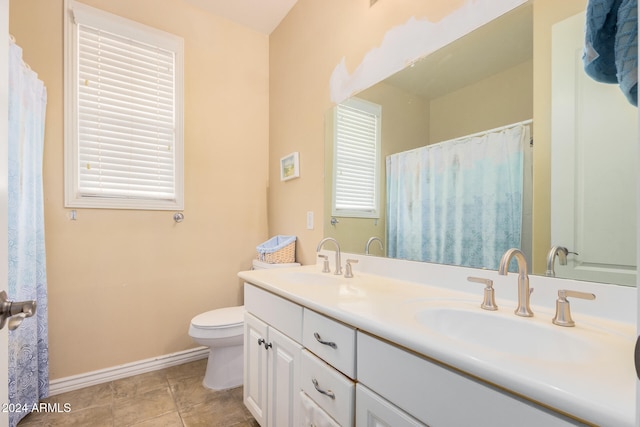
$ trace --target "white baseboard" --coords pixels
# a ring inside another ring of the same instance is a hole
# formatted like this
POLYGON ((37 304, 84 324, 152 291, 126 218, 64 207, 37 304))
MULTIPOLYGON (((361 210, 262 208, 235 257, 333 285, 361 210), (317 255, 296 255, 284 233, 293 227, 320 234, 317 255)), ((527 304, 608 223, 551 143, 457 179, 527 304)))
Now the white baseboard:
POLYGON ((202 359, 208 357, 209 351, 208 347, 204 346, 170 354, 138 361, 90 372, 62 378, 50 381, 49 396, 55 395, 98 384, 104 383, 161 369, 202 359))

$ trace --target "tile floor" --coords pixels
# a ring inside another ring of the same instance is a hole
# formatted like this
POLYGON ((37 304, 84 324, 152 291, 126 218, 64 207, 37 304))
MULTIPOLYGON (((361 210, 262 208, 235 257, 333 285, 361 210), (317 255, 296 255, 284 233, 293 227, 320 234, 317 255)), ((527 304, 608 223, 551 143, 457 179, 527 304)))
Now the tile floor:
POLYGON ((44 401, 50 403, 69 404, 71 409, 69 413, 31 413, 18 424, 19 427, 77 426, 82 427, 123 427, 127 426, 146 427, 190 427, 194 426, 213 427, 260 427, 242 403, 242 387, 229 390, 216 392, 206 389, 202 385, 207 359, 193 362, 77 390, 53 396, 44 401))

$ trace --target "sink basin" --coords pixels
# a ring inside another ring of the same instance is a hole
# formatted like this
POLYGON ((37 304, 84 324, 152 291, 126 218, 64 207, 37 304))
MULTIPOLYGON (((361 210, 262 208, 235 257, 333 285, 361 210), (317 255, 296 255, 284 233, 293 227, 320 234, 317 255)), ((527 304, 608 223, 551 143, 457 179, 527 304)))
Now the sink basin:
POLYGON ((354 301, 361 301, 367 297, 367 291, 358 285, 358 280, 354 278, 345 278, 341 275, 336 275, 332 273, 322 273, 319 271, 291 271, 282 273, 281 279, 291 284, 303 286, 307 288, 312 287, 322 288, 322 293, 327 296, 331 296, 331 298, 334 302, 338 297, 344 303, 350 303, 354 301))
POLYGON ((573 363, 588 362, 599 350, 578 328, 563 328, 552 324, 550 319, 524 318, 508 313, 484 311, 478 308, 456 308, 440 306, 423 309, 416 314, 416 320, 430 330, 451 340, 457 341, 459 345, 470 346, 491 352, 498 352, 521 358, 559 362, 573 363))

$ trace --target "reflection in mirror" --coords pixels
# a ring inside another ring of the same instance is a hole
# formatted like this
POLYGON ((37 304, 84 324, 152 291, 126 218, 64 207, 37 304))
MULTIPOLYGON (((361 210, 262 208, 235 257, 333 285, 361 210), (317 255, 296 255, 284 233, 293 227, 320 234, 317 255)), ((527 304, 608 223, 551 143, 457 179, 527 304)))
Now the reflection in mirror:
MULTIPOLYGON (((512 247, 525 248, 523 235, 529 236, 531 223, 522 219, 531 215, 523 210, 525 172, 525 153, 530 157, 530 135, 528 121, 501 128, 389 155, 386 160, 387 202, 386 232, 389 257, 481 268, 497 269, 500 257, 512 247)), ((527 200, 532 197, 528 191, 527 200)), ((531 179, 527 173, 527 183, 531 179)), ((528 243, 528 253, 532 247, 528 243)))
MULTIPOLYGON (((550 63, 541 70, 533 61, 534 27, 533 22, 534 8, 530 2, 476 30, 381 82, 357 94, 358 98, 381 106, 381 141, 379 197, 381 201, 379 217, 375 218, 332 217, 331 200, 334 166, 331 161, 326 161, 325 186, 324 235, 337 238, 345 252, 365 253, 369 238, 376 237, 384 241, 384 254, 392 255, 388 232, 386 159, 391 155, 528 120, 533 117, 532 138, 539 128, 541 144, 533 144, 534 159, 549 157, 524 168, 533 172, 533 182, 538 184, 535 205, 525 183, 522 233, 520 247, 532 263, 534 274, 545 275, 547 253, 552 245, 568 246, 571 252, 578 252, 575 239, 567 243, 550 231, 552 210, 548 203, 550 197, 550 162, 550 109, 534 118, 534 99, 540 99, 540 94, 533 93, 534 79, 539 90, 545 86, 537 83, 551 74, 550 63), (526 225, 533 222, 533 232, 526 225)), ((331 110, 325 117, 326 129, 325 159, 333 159, 334 118, 331 110)), ((594 280, 611 283, 636 283, 612 277, 589 276, 592 264, 582 272, 581 280, 594 280)), ((492 263, 483 261, 478 267, 496 268, 499 256, 492 263)), ((578 277, 562 271, 556 262, 555 269, 560 277, 578 277)), ((577 255, 568 254, 569 265, 579 265, 577 255)), ((545 11, 544 3, 535 10, 535 15, 556 13, 545 11)), ((623 267, 635 277, 636 266, 632 263, 623 267)), ((455 259, 435 261, 460 265, 465 263, 455 259)), ((537 25, 536 31, 551 31, 544 25, 537 25)), ((633 177, 625 177, 635 186, 635 172, 633 177)), ((635 248, 635 232, 626 234, 632 236, 635 248)), ((376 248, 370 254, 383 254, 376 248)), ((543 40, 551 40, 550 35, 544 35, 543 40)), ((587 234, 577 239, 590 239, 587 234)), ((630 255, 635 261, 635 249, 630 255)), ((635 217, 635 207, 630 216, 635 217)), ((560 143, 553 139, 553 146, 560 143)), ((570 222, 567 227, 576 228, 570 222)), ((577 216, 589 217, 583 213, 577 216)))
POLYGON ((365 246, 365 255, 369 255, 372 254, 371 249, 371 245, 374 241, 376 242, 380 252, 383 254, 385 253, 384 250, 384 244, 380 238, 374 236, 370 238, 369 239, 365 246))
POLYGON ((583 71, 582 61, 585 13, 579 13, 555 24, 552 29, 552 87, 551 208, 551 242, 560 242, 572 252, 565 263, 556 263, 556 277, 596 280, 602 282, 634 285, 636 281, 636 201, 635 197, 637 181, 637 108, 630 104, 617 85, 597 83, 583 71))

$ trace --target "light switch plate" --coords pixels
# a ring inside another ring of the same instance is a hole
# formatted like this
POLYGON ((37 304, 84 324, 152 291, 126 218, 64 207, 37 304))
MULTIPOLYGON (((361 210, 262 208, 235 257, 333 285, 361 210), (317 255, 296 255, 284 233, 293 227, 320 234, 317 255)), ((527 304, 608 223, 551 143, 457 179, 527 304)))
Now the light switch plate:
POLYGON ((314 228, 314 215, 313 211, 308 211, 307 214, 306 218, 307 226, 306 228, 309 230, 313 230, 314 228))

